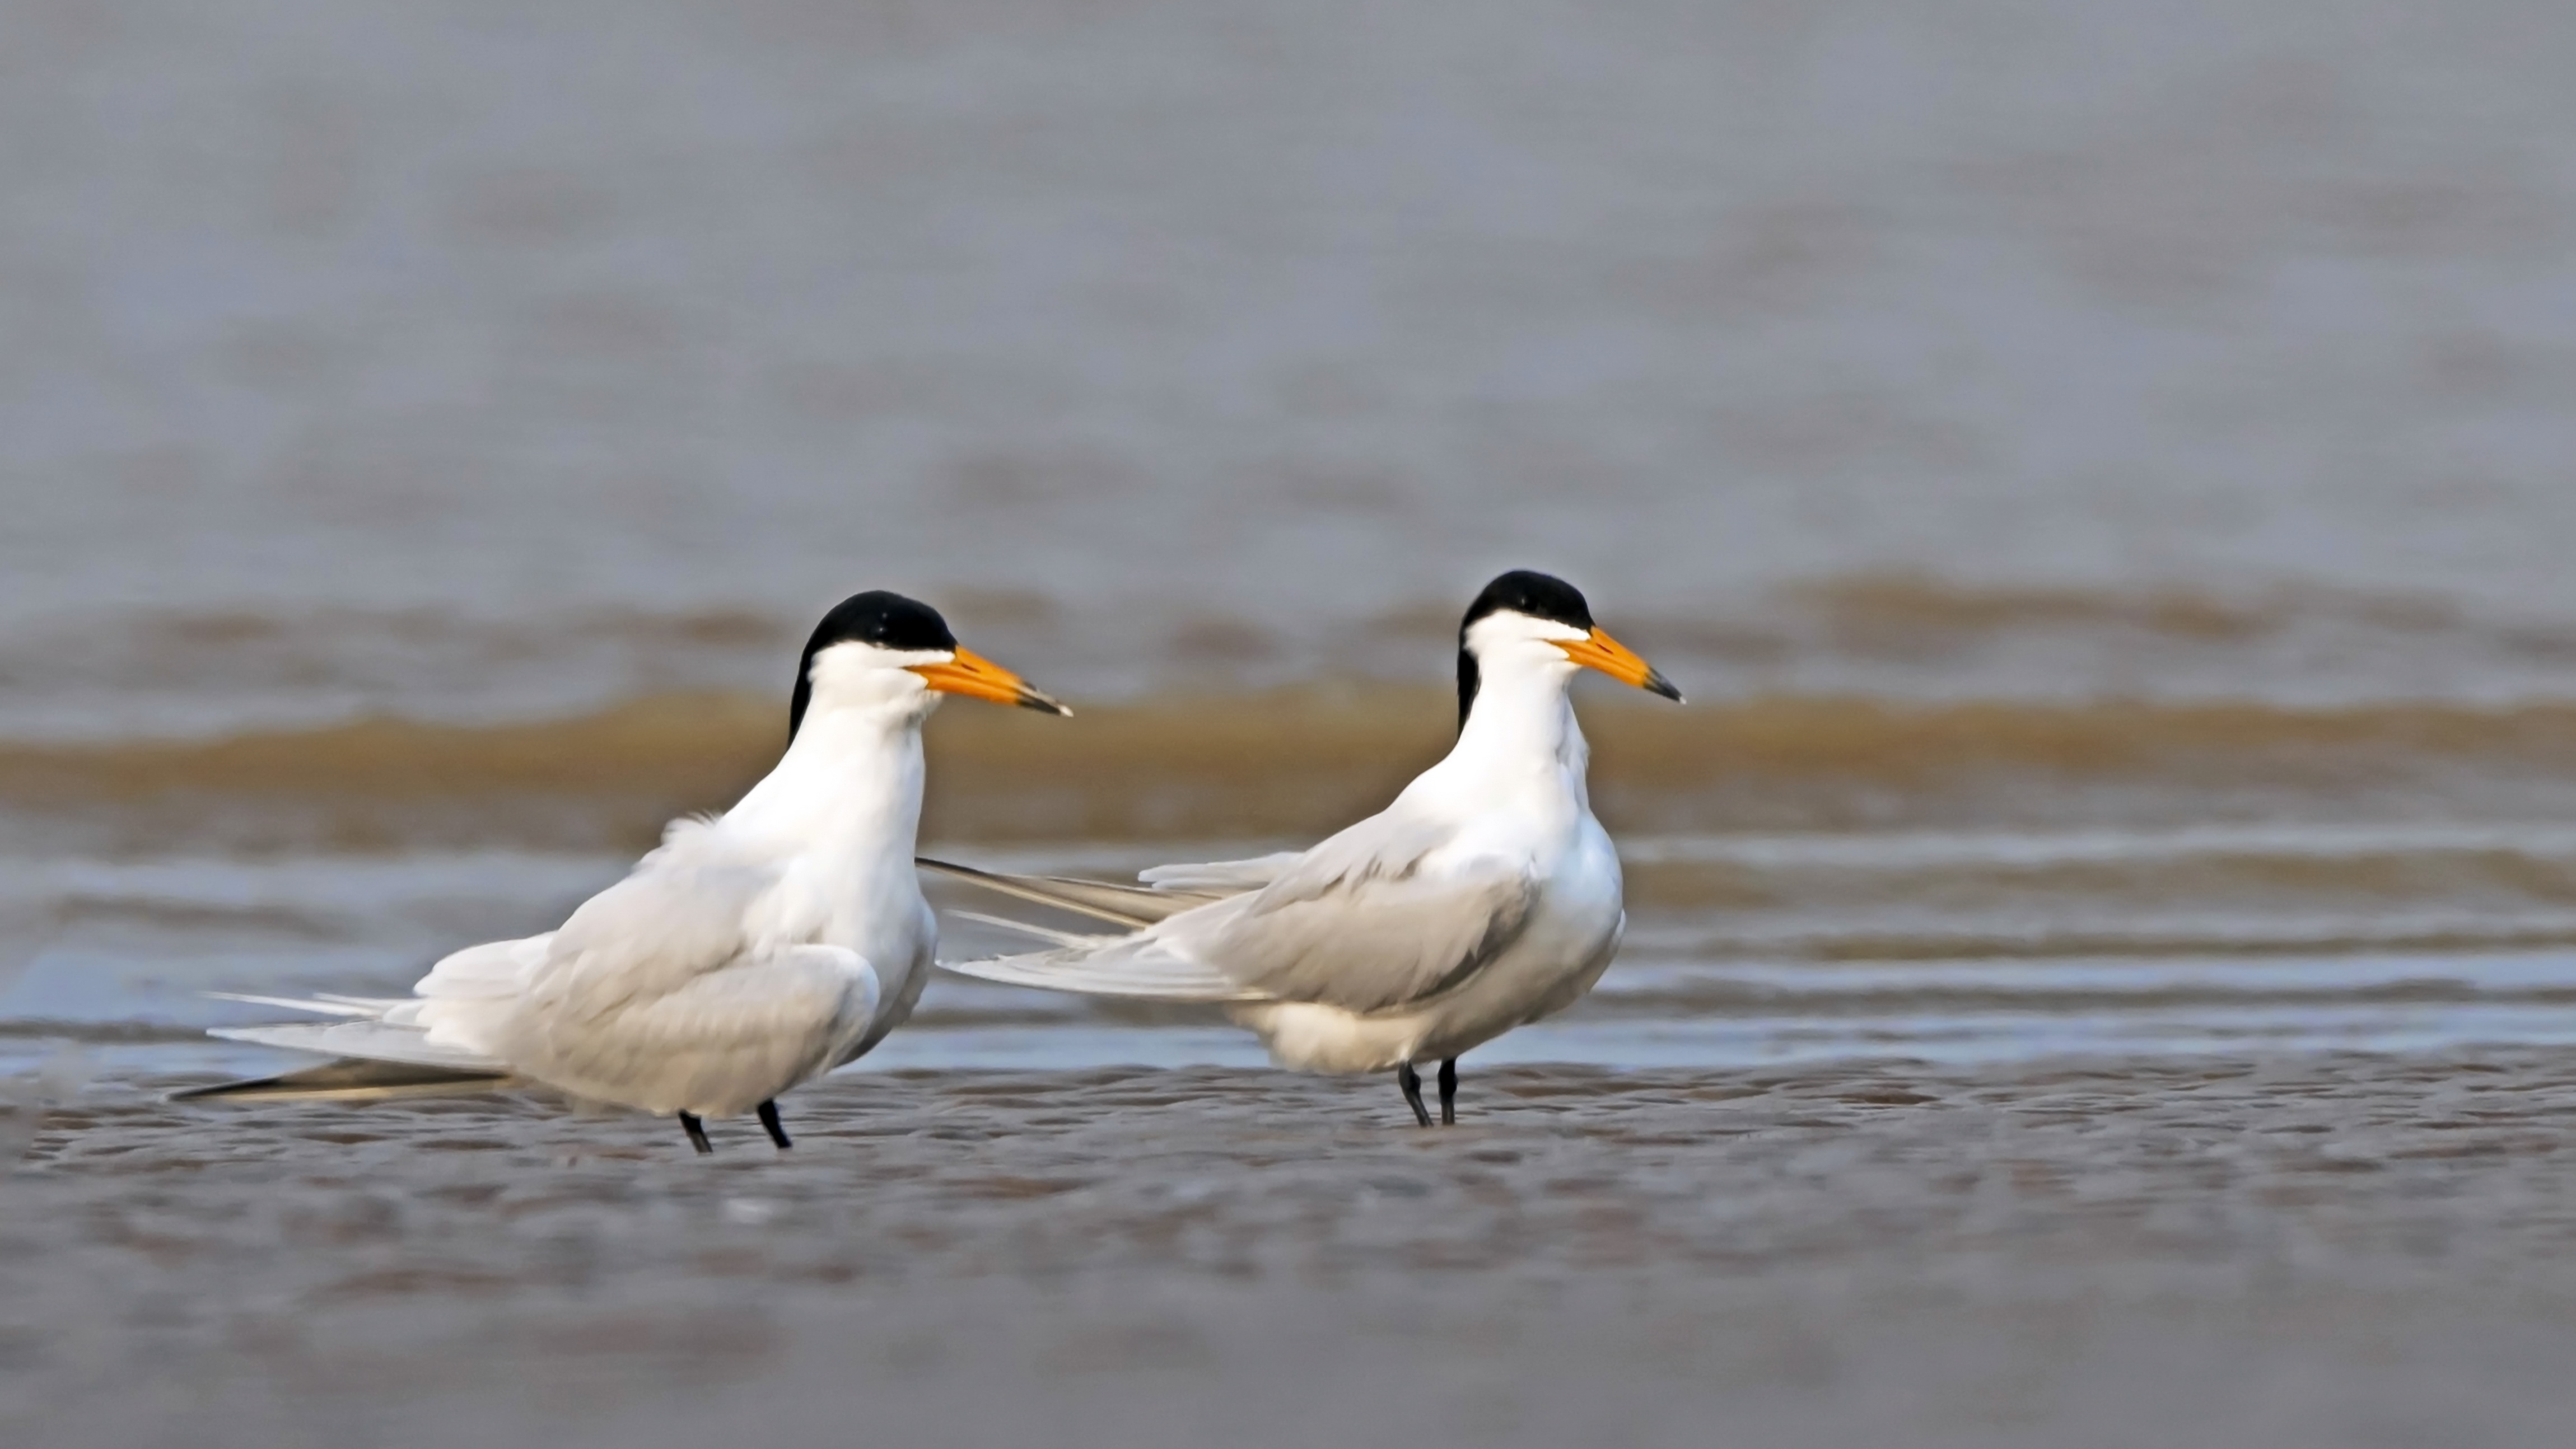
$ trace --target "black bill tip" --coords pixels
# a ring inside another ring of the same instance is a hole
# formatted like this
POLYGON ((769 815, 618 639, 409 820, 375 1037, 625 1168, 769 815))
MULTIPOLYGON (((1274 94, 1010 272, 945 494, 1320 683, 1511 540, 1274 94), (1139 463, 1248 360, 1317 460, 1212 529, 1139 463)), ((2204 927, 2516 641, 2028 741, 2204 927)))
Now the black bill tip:
POLYGON ((1024 683, 1018 687, 1014 702, 1017 707, 1068 718, 1074 713, 1068 706, 1044 692, 1024 683))

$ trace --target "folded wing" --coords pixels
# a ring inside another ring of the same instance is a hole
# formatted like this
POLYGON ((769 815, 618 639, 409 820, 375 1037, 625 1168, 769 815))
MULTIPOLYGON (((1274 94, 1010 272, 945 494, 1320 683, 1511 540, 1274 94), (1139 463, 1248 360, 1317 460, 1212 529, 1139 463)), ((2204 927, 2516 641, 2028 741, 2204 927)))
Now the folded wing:
POLYGON ((1261 889, 1307 860, 1308 852, 1287 851, 1243 860, 1162 865, 1141 872, 1138 878, 1156 891, 1229 895, 1261 889))
POLYGON ((1323 1003, 1363 1014, 1394 1009, 1453 990, 1493 960, 1523 932, 1539 891, 1527 868, 1494 858, 1452 860, 1447 829, 1379 816, 1353 827, 1300 855, 1154 874, 1158 882, 1243 883, 1243 892, 1183 910, 1127 935, 1088 938, 1054 951, 952 964, 947 969, 982 979, 1092 994, 1217 1002, 1288 1001, 1323 1003))
POLYGON ((1132 928, 1150 925, 1188 908, 1222 898, 1222 894, 1175 891, 1058 876, 1034 876, 994 872, 925 857, 915 857, 918 867, 1005 895, 1132 928))
POLYGON ((422 1089, 439 1082, 490 1085, 521 1078, 653 1110, 676 1110, 751 1093, 745 1108, 800 1072, 827 1067, 843 1038, 855 1039, 877 1010, 879 985, 870 964, 845 947, 761 942, 751 926, 762 899, 778 882, 774 866, 742 852, 715 827, 679 822, 630 875, 587 901, 555 933, 467 948, 439 961, 408 998, 390 1000, 327 996, 304 1001, 255 998, 335 1021, 218 1030, 218 1037, 337 1056, 343 1060, 305 1073, 205 1090, 194 1095, 326 1096, 422 1089))

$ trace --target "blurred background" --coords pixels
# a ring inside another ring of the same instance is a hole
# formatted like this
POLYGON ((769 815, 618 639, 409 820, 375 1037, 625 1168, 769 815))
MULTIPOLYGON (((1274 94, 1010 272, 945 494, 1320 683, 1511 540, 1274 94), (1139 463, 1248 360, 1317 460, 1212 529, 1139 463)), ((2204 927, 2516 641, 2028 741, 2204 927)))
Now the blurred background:
MULTIPOLYGON (((2576 350, 2576 13, 2543 4, 1850 4, 1045 0, 437 5, 20 1, 0 12, 0 857, 15 989, 0 997, 0 1067, 78 1043, 129 1069, 267 1065, 202 1041, 203 989, 399 991, 447 947, 548 927, 682 811, 718 807, 774 758, 801 635, 845 593, 894 586, 938 604, 968 643, 1078 703, 1071 723, 957 706, 936 721, 930 844, 986 863, 1100 871, 1312 837, 1375 805, 1444 745, 1455 616, 1499 567, 1552 569, 1692 694, 1687 710, 1586 686, 1599 803, 1631 859, 1632 944, 1592 1004, 1488 1050, 1498 1058, 1710 1065, 1822 1055, 1998 1055, 2576 1040, 2576 350)), ((1250 1043, 1202 1024, 944 983, 872 1067, 1258 1060, 1250 1043)))

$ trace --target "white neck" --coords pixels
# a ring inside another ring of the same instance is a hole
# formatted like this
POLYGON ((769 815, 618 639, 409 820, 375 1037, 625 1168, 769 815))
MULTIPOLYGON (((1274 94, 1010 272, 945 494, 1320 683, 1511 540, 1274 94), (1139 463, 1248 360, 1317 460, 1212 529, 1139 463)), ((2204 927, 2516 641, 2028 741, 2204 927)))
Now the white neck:
POLYGON ((913 702, 811 707, 780 762, 723 817, 727 827, 749 838, 770 840, 785 848, 831 858, 834 870, 870 871, 880 866, 909 881, 922 801, 924 769, 920 727, 927 710, 913 702))
POLYGON ((1495 798, 1495 791, 1509 791, 1516 797, 1534 784, 1569 791, 1576 805, 1588 811, 1588 748, 1567 694, 1574 666, 1562 667, 1480 667, 1479 687, 1457 740, 1447 757, 1423 778, 1443 793, 1459 793, 1466 804, 1495 798))

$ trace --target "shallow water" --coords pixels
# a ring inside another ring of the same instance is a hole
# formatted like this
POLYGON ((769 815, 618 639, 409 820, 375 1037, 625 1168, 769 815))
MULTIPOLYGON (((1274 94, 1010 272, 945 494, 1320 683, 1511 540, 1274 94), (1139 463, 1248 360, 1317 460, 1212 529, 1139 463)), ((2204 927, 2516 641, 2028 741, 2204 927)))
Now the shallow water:
MULTIPOLYGON (((2201 827, 2188 829, 1631 837, 1631 929, 1619 962, 1578 1010, 1480 1049, 1469 1063, 1546 1062, 1726 1068, 1836 1056, 1972 1062, 2061 1054, 2436 1049, 2576 1041, 2576 838, 2559 826, 2201 827)), ((622 857, 517 850, 125 860, 64 867, 59 931, 0 1002, 0 1071, 22 1068, 73 1041, 116 1070, 260 1069, 277 1055, 199 1037, 202 1027, 272 1019, 274 1009, 206 1000, 203 991, 402 993, 434 957, 458 943, 543 929, 622 869, 622 857)), ((1081 1000, 943 978, 908 1027, 857 1069, 1259 1065, 1258 1048, 1205 1011, 1081 1000)), ((1074 849, 958 845, 950 852, 1004 867, 1119 874, 1176 852, 1135 844, 1074 849)), ((950 927, 950 955, 1008 948, 1013 938, 967 922, 950 927)), ((1181 857, 1256 852, 1250 842, 1178 849, 1181 857)), ((984 904, 942 885, 941 900, 984 904)))
POLYGON ((1 738, 196 734, 381 711, 453 719, 576 713, 665 688, 784 689, 782 655, 827 602, 869 583, 913 588, 955 612, 970 642, 1075 695, 1440 672, 1440 639, 1475 583, 1506 562, 1561 568, 1700 693, 2493 699, 2563 693, 2575 630, 2572 361, 2576 17, 2506 0, 2401 14, 2306 0, 2171 6, 1573 4, 999 0, 962 6, 575 4, 532 15, 381 4, 32 6, 0 16, 0 240, 1 738))

